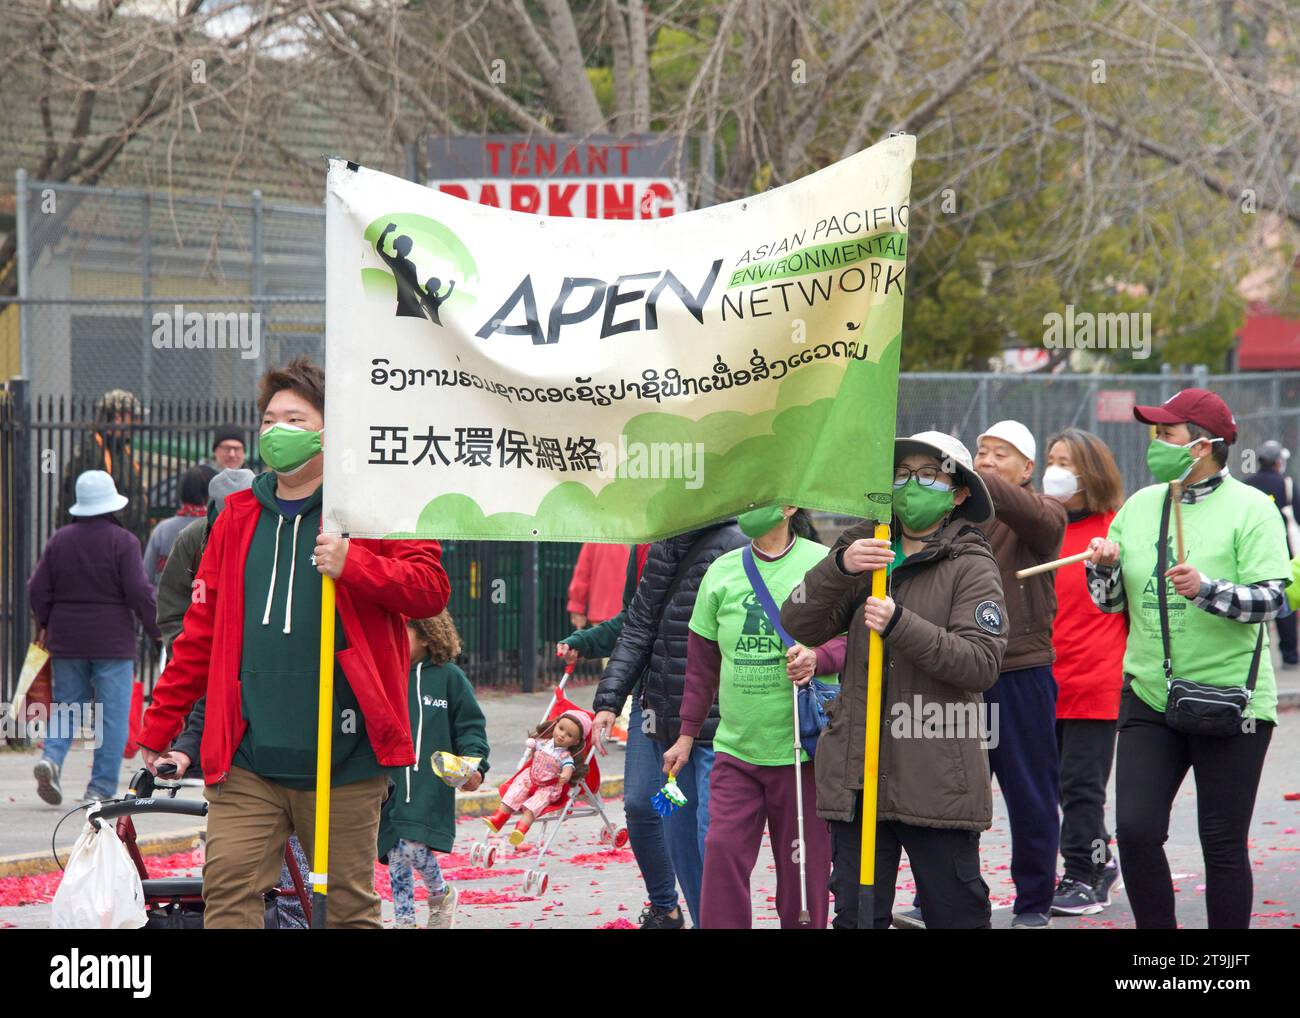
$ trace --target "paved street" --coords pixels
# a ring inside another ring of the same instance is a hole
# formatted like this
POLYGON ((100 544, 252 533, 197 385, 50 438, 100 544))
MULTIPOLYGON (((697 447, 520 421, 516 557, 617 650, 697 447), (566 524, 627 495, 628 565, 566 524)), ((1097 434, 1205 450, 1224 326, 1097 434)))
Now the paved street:
MULTIPOLYGON (((468 851, 484 830, 480 818, 461 817, 455 854, 444 858, 444 869, 462 892, 458 923, 462 928, 619 928, 636 921, 644 901, 637 868, 630 851, 612 851, 598 840, 599 824, 595 818, 570 819, 558 833, 546 866, 551 878, 545 895, 526 895, 523 878, 536 859, 536 835, 518 853, 505 845, 493 869, 472 866, 468 851)), ((1300 801, 1286 801, 1285 794, 1300 792, 1300 710, 1283 712, 1273 740, 1258 797, 1250 839, 1256 882, 1254 926, 1265 928, 1300 927, 1300 801)), ((0 837, 4 854, 48 848, 50 831, 61 812, 33 801, 29 755, 0 753, 0 837)), ((1204 869, 1197 844, 1194 785, 1189 778, 1178 797, 1167 849, 1176 878, 1180 922, 1189 927, 1205 926, 1204 869)), ((484 697, 499 777, 513 761, 522 745, 523 732, 545 708, 547 693, 530 697, 484 697)), ((0 878, 0 926, 39 928, 47 925, 54 874, 0 878)), ((1009 833, 1001 796, 995 793, 995 822, 982 841, 983 870, 994 896, 996 928, 1010 923, 1009 833)), ((752 884, 756 928, 776 927, 772 901, 775 891, 770 853, 765 847, 752 884)), ((1097 917, 1054 921, 1058 927, 1110 928, 1132 926, 1126 898, 1121 889, 1111 909, 1097 917)), ((193 873, 198 857, 190 853, 149 860, 153 875, 193 873)), ((87 752, 70 758, 68 788, 75 789, 89 767, 87 752)), ((617 749, 601 765, 605 776, 620 774, 623 754, 617 749)), ((910 899, 911 875, 905 867, 899 877, 899 895, 910 899)), ((621 825, 621 798, 606 801, 612 821, 621 825)), ((70 845, 76 833, 70 820, 59 841, 70 845)), ((575 690, 576 700, 589 704, 592 689, 575 690)), ((376 869, 381 892, 387 894, 385 867, 376 869)), ((159 833, 161 821, 153 819, 146 833, 159 833)), ((385 917, 391 921, 391 904, 385 903, 385 917)))

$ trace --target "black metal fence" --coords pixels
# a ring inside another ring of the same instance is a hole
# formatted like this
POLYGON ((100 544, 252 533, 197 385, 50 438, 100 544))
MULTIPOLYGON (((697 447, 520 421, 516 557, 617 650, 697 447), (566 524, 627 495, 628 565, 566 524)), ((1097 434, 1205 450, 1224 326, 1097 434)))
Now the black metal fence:
MULTIPOLYGON (((14 379, 0 393, 0 653, 0 692, 8 702, 33 630, 26 598, 26 581, 49 534, 67 519, 64 489, 97 441, 130 439, 130 485, 142 506, 129 523, 143 542, 153 524, 175 512, 179 479, 189 465, 208 457, 214 428, 230 422, 244 428, 252 442, 257 421, 251 403, 210 399, 147 402, 136 419, 109 427, 99 406, 91 399, 34 397, 28 382, 14 379)), ((1096 431, 1114 450, 1128 493, 1149 482, 1145 466, 1146 429, 1132 425, 1131 403, 1159 403, 1182 387, 1193 385, 1219 391, 1233 409, 1241 432, 1229 463, 1236 477, 1253 472, 1254 451, 1268 438, 1300 450, 1300 373, 1212 375, 1200 370, 1146 375, 1089 375, 905 374, 900 377, 897 426, 899 435, 932 428, 958 436, 973 449, 980 430, 1002 417, 1021 420, 1038 439, 1041 472, 1047 436, 1064 426, 1080 426, 1096 431)), ((570 632, 565 594, 580 545, 461 541, 445 543, 442 558, 452 583, 451 610, 463 637, 462 668, 480 686, 532 686, 542 677, 560 671, 551 653, 555 641, 570 632)), ((142 648, 139 671, 151 684, 157 665, 142 648)), ((599 663, 585 662, 579 674, 594 675, 599 663)))
MULTIPOLYGON (((189 466, 210 459, 214 429, 231 423, 245 430, 247 447, 256 464, 256 411, 252 402, 223 400, 155 401, 139 404, 131 419, 113 418, 97 400, 32 397, 26 381, 12 379, 0 394, 0 635, 0 700, 9 703, 35 626, 27 600, 26 583, 48 538, 64 522, 77 472, 107 467, 130 502, 121 517, 143 545, 154 525, 176 512, 180 479, 189 466)), ((559 670, 548 648, 568 633, 567 588, 580 545, 539 545, 508 542, 464 541, 445 543, 442 560, 452 582, 451 610, 463 638, 462 668, 477 685, 533 687, 540 678, 559 670)), ((142 637, 136 671, 150 689, 157 674, 157 659, 142 637)), ((599 662, 583 662, 578 674, 597 675, 599 662)))

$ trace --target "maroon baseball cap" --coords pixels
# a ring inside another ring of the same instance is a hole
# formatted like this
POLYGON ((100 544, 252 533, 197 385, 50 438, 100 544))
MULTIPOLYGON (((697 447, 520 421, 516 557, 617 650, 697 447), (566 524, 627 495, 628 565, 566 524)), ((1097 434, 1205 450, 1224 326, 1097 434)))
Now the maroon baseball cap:
POLYGON ((1134 406, 1133 413, 1137 420, 1150 425, 1190 423, 1199 426, 1230 445, 1234 443, 1237 436, 1237 424, 1225 401, 1215 392, 1197 388, 1183 389, 1159 406, 1134 406))

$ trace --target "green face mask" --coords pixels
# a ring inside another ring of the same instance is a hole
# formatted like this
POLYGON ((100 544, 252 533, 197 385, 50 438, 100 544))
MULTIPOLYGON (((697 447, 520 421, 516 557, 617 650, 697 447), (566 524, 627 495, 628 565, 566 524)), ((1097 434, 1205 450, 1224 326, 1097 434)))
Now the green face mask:
POLYGON ((739 527, 744 534, 752 539, 760 537, 779 525, 784 517, 784 512, 782 506, 773 506, 753 510, 739 515, 737 522, 739 527))
POLYGON ((1154 438, 1148 446, 1146 459, 1149 470, 1156 479, 1161 482, 1182 481, 1188 474, 1196 463, 1189 450, 1191 446, 1206 439, 1198 439, 1185 446, 1178 445, 1154 438))
POLYGON ((937 487, 923 487, 912 477, 903 487, 893 490, 893 510, 905 528, 914 532, 924 530, 936 523, 954 508, 954 492, 950 489, 942 490, 937 487))
POLYGON ((270 468, 279 474, 288 476, 296 472, 322 450, 322 432, 307 430, 290 424, 276 423, 260 434, 259 443, 262 458, 270 468))

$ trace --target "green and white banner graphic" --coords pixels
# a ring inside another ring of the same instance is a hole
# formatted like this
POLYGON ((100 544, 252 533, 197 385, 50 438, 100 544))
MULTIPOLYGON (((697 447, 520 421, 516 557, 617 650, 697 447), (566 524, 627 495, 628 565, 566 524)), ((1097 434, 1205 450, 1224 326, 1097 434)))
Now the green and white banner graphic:
POLYGON ((876 519, 888 519, 914 138, 897 135, 801 180, 744 200, 660 219, 612 221, 543 217, 483 206, 341 161, 330 162, 327 202, 325 529, 357 536, 633 542, 660 539, 763 505, 789 504, 876 519))

